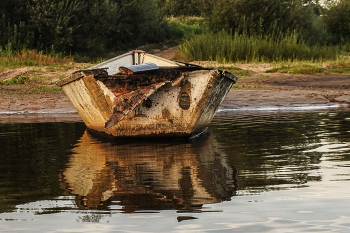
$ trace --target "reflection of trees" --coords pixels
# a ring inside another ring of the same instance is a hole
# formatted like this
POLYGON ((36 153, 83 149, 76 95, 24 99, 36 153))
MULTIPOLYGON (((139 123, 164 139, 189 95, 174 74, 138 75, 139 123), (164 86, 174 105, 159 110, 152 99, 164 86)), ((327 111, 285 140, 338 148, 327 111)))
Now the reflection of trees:
POLYGON ((235 194, 236 186, 236 170, 227 164, 225 155, 220 152, 213 136, 209 135, 191 143, 177 142, 144 142, 134 141, 121 144, 113 144, 99 141, 93 138, 86 132, 74 150, 67 168, 63 173, 65 188, 70 193, 76 195, 76 204, 83 209, 107 209, 120 208, 112 204, 118 202, 118 206, 122 206, 123 211, 130 212, 146 209, 191 209, 200 207, 204 204, 221 202, 228 199, 235 194))
POLYGON ((0 124, 0 137, 1 143, 0 158, 1 162, 0 167, 0 175, 1 179, 0 186, 0 212, 12 211, 16 205, 23 203, 40 200, 57 196, 62 194, 57 177, 59 170, 63 170, 68 159, 67 152, 83 133, 86 127, 83 123, 73 123, 15 124, 0 124))
POLYGON ((335 114, 323 114, 312 112, 274 113, 251 115, 246 115, 226 116, 223 114, 218 115, 211 126, 211 130, 215 133, 220 144, 225 145, 225 151, 231 164, 235 164, 239 172, 239 181, 240 189, 246 189, 252 192, 273 189, 278 189, 305 184, 309 181, 320 181, 322 178, 320 174, 313 172, 319 168, 320 159, 324 153, 316 152, 304 152, 307 150, 315 148, 325 142, 349 141, 350 139, 343 134, 350 130, 349 122, 344 119, 349 116, 347 112, 338 112, 335 114))

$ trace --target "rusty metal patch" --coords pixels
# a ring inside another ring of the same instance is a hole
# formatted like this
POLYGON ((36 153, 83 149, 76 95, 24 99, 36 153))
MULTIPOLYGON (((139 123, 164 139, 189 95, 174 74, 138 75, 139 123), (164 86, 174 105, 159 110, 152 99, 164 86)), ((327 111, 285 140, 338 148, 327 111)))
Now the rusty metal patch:
POLYGON ((162 117, 165 119, 169 118, 171 115, 169 111, 170 110, 164 109, 162 111, 162 117))

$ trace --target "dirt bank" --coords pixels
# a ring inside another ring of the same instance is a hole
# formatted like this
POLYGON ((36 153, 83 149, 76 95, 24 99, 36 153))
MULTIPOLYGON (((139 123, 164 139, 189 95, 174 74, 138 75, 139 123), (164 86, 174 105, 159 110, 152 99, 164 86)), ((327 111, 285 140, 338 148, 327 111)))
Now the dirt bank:
POLYGON ((268 76, 259 72, 249 77, 242 78, 239 83, 242 88, 234 89, 230 92, 223 104, 222 107, 228 108, 233 105, 235 109, 246 110, 257 108, 267 108, 279 110, 298 109, 303 109, 320 108, 329 106, 346 108, 350 106, 350 75, 316 75, 314 76, 306 75, 270 74, 268 76))

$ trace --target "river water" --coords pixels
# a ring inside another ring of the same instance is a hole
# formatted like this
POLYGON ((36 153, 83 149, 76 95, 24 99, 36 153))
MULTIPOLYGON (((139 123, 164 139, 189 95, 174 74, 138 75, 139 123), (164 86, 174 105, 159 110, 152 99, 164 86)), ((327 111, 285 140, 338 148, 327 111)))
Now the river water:
POLYGON ((0 123, 0 232, 334 232, 350 232, 350 110, 328 109, 315 111, 220 111, 214 119, 207 134, 194 140, 107 141, 90 136, 82 122, 26 123, 0 123))

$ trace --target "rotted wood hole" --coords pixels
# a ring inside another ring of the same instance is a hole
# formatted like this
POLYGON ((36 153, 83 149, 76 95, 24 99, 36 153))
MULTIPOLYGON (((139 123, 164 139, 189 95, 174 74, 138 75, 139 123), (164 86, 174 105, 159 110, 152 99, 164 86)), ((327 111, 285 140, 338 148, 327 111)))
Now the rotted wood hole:
POLYGON ((152 106, 152 100, 148 98, 147 99, 143 101, 143 106, 148 109, 150 109, 152 106))

